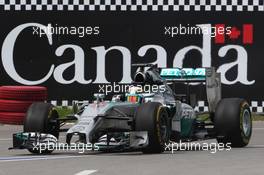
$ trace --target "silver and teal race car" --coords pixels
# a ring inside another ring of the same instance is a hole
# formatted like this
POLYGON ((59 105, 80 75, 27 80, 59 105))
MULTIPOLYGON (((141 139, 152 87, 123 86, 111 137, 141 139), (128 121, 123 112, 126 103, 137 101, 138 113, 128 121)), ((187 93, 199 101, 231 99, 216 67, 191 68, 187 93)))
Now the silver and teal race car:
POLYGON ((141 150, 144 153, 160 153, 164 151, 167 144, 171 142, 186 142, 216 138, 218 142, 226 145, 228 144, 233 147, 245 147, 249 142, 252 131, 252 120, 249 105, 244 99, 238 98, 221 98, 221 85, 220 74, 215 72, 215 68, 158 68, 154 65, 146 64, 135 64, 138 68, 136 72, 132 83, 135 87, 127 93, 116 95, 109 101, 104 100, 104 94, 95 94, 95 99, 93 102, 84 104, 80 107, 74 106, 75 114, 68 116, 59 116, 54 106, 48 103, 34 103, 28 110, 24 125, 24 132, 13 134, 13 145, 12 149, 27 149, 33 153, 50 153, 58 147, 66 147, 59 144, 59 132, 66 132, 66 144, 70 145, 73 143, 91 144, 91 150, 112 151, 141 150), (204 93, 207 97, 208 107, 208 113, 200 113, 194 110, 197 102, 195 95, 191 93, 191 86, 201 86, 205 87, 204 93), (145 85, 156 86, 155 91, 148 92, 140 91, 145 85), (180 86, 184 86, 185 93, 176 93, 180 86), (62 126, 69 121, 75 123, 69 128, 62 126), (41 147, 45 145, 44 149, 41 147))

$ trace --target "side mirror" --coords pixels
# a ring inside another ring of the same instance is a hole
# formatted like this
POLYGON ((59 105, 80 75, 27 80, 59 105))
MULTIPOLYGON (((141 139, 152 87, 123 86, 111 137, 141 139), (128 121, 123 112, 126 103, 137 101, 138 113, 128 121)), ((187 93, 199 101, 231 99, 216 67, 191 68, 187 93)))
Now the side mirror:
POLYGON ((95 93, 94 95, 94 99, 95 98, 97 102, 103 101, 104 97, 105 99, 105 94, 97 93, 95 93))
POLYGON ((125 94, 116 94, 118 95, 114 95, 112 98, 112 101, 115 102, 122 102, 126 101, 126 97, 125 94))
POLYGON ((103 99, 105 98, 105 94, 99 93, 95 93, 94 96, 94 98, 98 99, 96 98, 103 99))

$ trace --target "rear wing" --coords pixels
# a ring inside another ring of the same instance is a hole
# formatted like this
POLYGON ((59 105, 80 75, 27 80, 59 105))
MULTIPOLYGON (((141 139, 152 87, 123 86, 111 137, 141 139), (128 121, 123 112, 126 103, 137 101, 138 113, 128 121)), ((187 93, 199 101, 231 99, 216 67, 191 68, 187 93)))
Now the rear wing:
POLYGON ((205 82, 206 80, 206 68, 195 68, 197 69, 189 68, 181 68, 183 69, 177 68, 162 68, 160 74, 160 76, 164 79, 168 80, 169 81, 176 81, 193 82, 205 82))
POLYGON ((175 82, 190 83, 194 82, 192 83, 198 82, 205 83, 206 87, 206 91, 207 99, 209 107, 209 112, 215 112, 215 109, 218 103, 221 99, 221 82, 220 73, 216 72, 214 67, 210 67, 208 68, 195 68, 197 69, 189 68, 161 68, 160 71, 160 76, 167 81, 175 82))

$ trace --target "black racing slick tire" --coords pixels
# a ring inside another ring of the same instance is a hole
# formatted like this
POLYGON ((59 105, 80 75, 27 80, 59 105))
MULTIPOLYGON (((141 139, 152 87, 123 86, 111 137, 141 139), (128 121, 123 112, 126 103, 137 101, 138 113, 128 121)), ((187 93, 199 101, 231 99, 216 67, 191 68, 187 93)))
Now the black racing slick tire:
POLYGON ((143 154, 144 153, 161 153, 164 151, 165 145, 169 140, 170 127, 169 126, 169 119, 167 111, 162 105, 162 104, 155 102, 150 102, 142 104, 138 107, 138 108, 135 115, 135 130, 138 131, 146 131, 148 132, 148 136, 149 142, 148 146, 142 149, 143 154))
POLYGON ((228 144, 232 147, 245 147, 249 142, 251 137, 252 131, 252 118, 250 109, 249 105, 246 100, 238 98, 225 98, 227 99, 222 99, 218 104, 215 114, 214 122, 216 134, 216 136, 218 143, 222 143, 226 145, 228 144))
MULTIPOLYGON (((24 132, 34 132, 50 134, 54 136, 58 139, 59 135, 59 127, 60 127, 59 123, 56 119, 58 118, 58 113, 55 109, 53 105, 48 103, 36 102, 38 103, 33 103, 29 108, 26 115, 24 122, 24 132)), ((28 149, 29 152, 36 154, 40 154, 40 151, 41 150, 35 149, 28 149)), ((52 152, 52 150, 45 150, 41 152, 41 154, 48 154, 52 152)))

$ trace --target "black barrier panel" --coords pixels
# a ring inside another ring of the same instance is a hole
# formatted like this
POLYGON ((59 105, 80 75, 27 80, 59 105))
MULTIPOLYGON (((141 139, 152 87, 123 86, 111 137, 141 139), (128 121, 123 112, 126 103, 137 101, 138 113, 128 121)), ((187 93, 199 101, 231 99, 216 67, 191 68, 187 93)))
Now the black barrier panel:
MULTIPOLYGON (((148 4, 148 1, 142 1, 129 4, 125 1, 106 1, 91 1, 87 4, 82 1, 60 1, 56 4, 52 1, 48 1, 48 4, 40 4, 36 0, 36 4, 26 1, 27 4, 11 4, 10 1, 0 4, 1 33, 0 34, 1 48, 0 79, 1 85, 42 85, 48 87, 50 99, 63 100, 61 99, 74 100, 91 99, 92 94, 99 91, 101 83, 129 83, 136 68, 131 68, 131 63, 156 63, 161 67, 203 67, 214 66, 222 75, 223 97, 243 97, 249 100, 263 101, 264 77, 262 73, 264 62, 262 57, 263 53, 264 29, 263 22, 264 14, 262 1, 245 4, 222 4, 218 2, 212 5, 210 1, 205 4, 194 3, 178 4, 174 1, 150 1, 155 4, 148 4)), ((200 98, 204 98, 204 93, 193 86, 200 98)))

